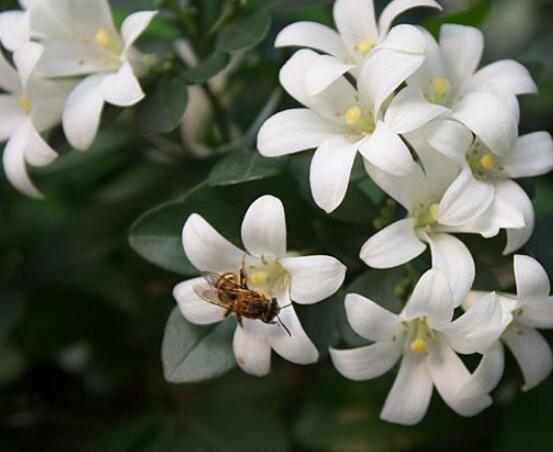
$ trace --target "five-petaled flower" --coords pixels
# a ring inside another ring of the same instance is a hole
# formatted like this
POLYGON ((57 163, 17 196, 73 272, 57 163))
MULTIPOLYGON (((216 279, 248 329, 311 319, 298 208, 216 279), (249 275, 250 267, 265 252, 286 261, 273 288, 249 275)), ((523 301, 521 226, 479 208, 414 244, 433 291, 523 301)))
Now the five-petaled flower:
MULTIPOLYGON (((284 208, 279 199, 268 195, 258 199, 250 206, 243 220, 241 233, 246 253, 224 238, 199 215, 193 214, 187 219, 182 235, 184 250, 191 263, 200 270, 223 274, 229 272, 238 274, 244 258, 251 288, 261 292, 272 298, 276 298, 281 308, 280 322, 269 324, 253 319, 242 319, 242 326, 237 326, 234 336, 234 351, 237 363, 247 373, 260 376, 270 372, 271 349, 288 360, 298 364, 314 363, 318 358, 318 351, 303 329, 291 301, 302 304, 311 304, 326 299, 337 291, 344 281, 346 269, 337 259, 329 256, 301 256, 287 255, 286 244, 286 228, 284 208)), ((225 310, 204 300, 193 290, 203 278, 195 278, 184 282, 175 287, 174 296, 184 317, 192 323, 201 324, 211 324, 224 320, 225 310)))

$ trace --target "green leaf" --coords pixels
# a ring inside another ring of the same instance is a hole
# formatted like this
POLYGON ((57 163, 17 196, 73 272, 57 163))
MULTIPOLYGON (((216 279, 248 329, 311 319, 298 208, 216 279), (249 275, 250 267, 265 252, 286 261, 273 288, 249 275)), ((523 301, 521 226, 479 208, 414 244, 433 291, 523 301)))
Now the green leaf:
POLYGON ((268 178, 279 175, 287 162, 287 157, 277 158, 268 158, 261 156, 257 151, 245 150, 232 152, 227 156, 219 161, 213 168, 209 176, 209 185, 214 186, 222 186, 233 185, 268 178))
POLYGON ((161 205, 147 212, 131 226, 129 240, 130 244, 135 251, 147 260, 167 270, 172 271, 188 276, 198 275, 198 270, 189 262, 184 253, 181 237, 182 229, 187 218, 194 213, 199 213, 218 229, 221 234, 228 238, 237 238, 237 231, 232 227, 240 224, 243 211, 238 210, 234 204, 225 198, 222 191, 203 185, 199 185, 181 198, 161 205))
POLYGON ((256 3, 260 3, 260 7, 269 12, 284 12, 302 9, 318 7, 323 7, 332 3, 332 0, 257 0, 256 3))
POLYGON ((456 24, 473 26, 477 27, 480 26, 488 15, 491 9, 491 0, 469 0, 467 8, 450 14, 440 15, 426 21, 425 27, 435 36, 438 36, 442 25, 451 23, 456 24))
POLYGON ((242 19, 235 21, 225 26, 221 31, 218 36, 216 44, 216 49, 220 51, 229 53, 252 48, 261 42, 265 37, 269 31, 271 24, 271 17, 265 13, 258 13, 242 19))
POLYGON ((162 360, 165 379, 172 383, 192 383, 214 378, 226 373, 235 367, 236 363, 232 347, 232 334, 235 328, 235 322, 231 320, 208 326, 201 326, 192 324, 187 321, 176 306, 171 314, 167 323, 162 346, 162 360))
POLYGON ((12 328, 21 316, 23 309, 24 301, 22 296, 18 293, 8 290, 0 291, 0 343, 6 339, 12 328))
POLYGON ((162 78, 153 85, 152 89, 147 92, 145 99, 137 106, 137 122, 139 127, 143 130, 149 132, 168 133, 176 129, 181 123, 187 106, 188 98, 188 89, 186 81, 182 76, 167 76, 162 78))
POLYGON ((185 78, 191 82, 197 84, 202 84, 224 70, 230 62, 230 56, 225 53, 214 53, 196 66, 187 70, 184 75, 185 78))
POLYGON ((0 385, 10 383, 18 379, 21 374, 24 370, 26 365, 24 358, 16 349, 10 346, 4 344, 0 346, 0 385))

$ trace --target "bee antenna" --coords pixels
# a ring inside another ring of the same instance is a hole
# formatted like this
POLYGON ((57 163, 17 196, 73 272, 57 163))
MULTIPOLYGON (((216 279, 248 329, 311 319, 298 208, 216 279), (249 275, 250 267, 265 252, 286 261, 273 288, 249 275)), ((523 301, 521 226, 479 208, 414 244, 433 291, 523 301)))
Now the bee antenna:
POLYGON ((292 336, 290 331, 286 325, 282 322, 279 316, 277 316, 277 318, 280 324, 285 330, 290 337, 292 336))
POLYGON ((280 307, 281 310, 286 308, 292 306, 292 303, 290 303, 284 306, 280 307))

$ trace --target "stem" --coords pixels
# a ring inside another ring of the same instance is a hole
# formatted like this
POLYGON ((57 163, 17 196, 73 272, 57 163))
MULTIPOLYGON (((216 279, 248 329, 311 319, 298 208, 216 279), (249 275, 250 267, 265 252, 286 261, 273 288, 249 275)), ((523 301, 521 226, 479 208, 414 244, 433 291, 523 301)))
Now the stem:
POLYGON ((218 99, 213 92, 209 84, 207 82, 201 85, 204 92, 208 98, 212 108, 214 114, 215 122, 216 122, 222 137, 223 141, 227 143, 231 141, 230 129, 227 121, 226 116, 224 109, 218 99))

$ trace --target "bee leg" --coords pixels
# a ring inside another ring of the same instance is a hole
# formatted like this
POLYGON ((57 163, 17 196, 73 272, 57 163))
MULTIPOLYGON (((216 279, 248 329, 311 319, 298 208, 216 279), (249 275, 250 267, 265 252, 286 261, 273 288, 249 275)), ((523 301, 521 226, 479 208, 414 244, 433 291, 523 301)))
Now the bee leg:
POLYGON ((228 308, 225 312, 223 317, 225 318, 225 319, 229 317, 233 311, 231 308, 228 308))
POLYGON ((243 327, 242 316, 238 314, 235 316, 237 317, 237 321, 240 327, 243 327))
POLYGON ((247 289, 248 288, 247 281, 247 274, 246 259, 246 255, 244 254, 242 258, 242 260, 240 270, 240 284, 241 288, 247 289))

